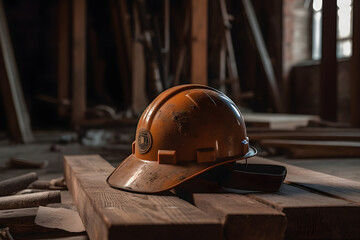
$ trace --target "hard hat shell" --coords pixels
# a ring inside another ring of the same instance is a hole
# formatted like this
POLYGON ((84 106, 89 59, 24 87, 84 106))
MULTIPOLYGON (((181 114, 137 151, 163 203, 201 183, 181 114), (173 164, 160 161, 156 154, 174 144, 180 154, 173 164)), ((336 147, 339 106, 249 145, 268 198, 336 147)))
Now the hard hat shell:
POLYGON ((244 120, 237 106, 224 94, 217 90, 207 86, 192 84, 175 86, 163 92, 146 108, 139 120, 136 132, 136 138, 132 145, 132 154, 123 161, 111 174, 107 180, 110 186, 129 191, 147 193, 158 193, 172 188, 210 169, 224 164, 251 157, 256 154, 256 149, 249 146, 249 140, 247 136, 244 120))

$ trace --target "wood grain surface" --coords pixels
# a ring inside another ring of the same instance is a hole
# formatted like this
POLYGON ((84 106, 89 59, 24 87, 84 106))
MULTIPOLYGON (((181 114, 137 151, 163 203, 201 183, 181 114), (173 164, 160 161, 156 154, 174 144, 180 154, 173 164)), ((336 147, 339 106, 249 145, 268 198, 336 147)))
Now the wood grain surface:
POLYGON ((288 164, 283 163, 275 161, 260 157, 256 157, 249 159, 249 163, 278 164, 287 167, 287 175, 285 180, 289 183, 299 186, 307 188, 313 191, 317 191, 324 194, 333 196, 337 198, 344 199, 348 201, 353 202, 360 205, 360 182, 350 180, 326 174, 306 169, 288 164))
POLYGON ((255 239, 259 240, 284 239, 286 227, 286 218, 284 214, 277 210, 246 196, 237 194, 212 194, 198 193, 193 196, 195 205, 205 212, 214 216, 220 219, 224 225, 223 230, 223 237, 228 240, 235 239, 255 239))
POLYGON ((287 218, 287 223, 286 238, 291 239, 360 239, 360 206, 345 200, 335 198, 310 192, 300 188, 284 184, 279 192, 271 194, 260 193, 258 194, 251 194, 250 196, 257 200, 267 204, 285 213, 287 218))
POLYGON ((114 169, 108 162, 97 155, 90 155, 86 156, 64 156, 65 174, 66 182, 71 192, 81 218, 91 239, 196 239, 220 239, 221 235, 221 225, 220 221, 206 214, 197 208, 173 195, 169 194, 161 196, 157 195, 153 195, 137 194, 114 189, 108 186, 105 180, 114 169))

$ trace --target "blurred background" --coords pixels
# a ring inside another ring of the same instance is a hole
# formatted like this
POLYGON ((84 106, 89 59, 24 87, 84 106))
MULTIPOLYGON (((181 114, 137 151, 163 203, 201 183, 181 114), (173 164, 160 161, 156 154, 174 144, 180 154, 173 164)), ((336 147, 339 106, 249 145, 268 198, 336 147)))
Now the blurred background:
POLYGON ((1 80, 0 129, 4 136, 19 142, 27 142, 26 132, 41 130, 95 128, 99 127, 136 125, 137 119, 150 101, 165 89, 180 84, 193 83, 206 84, 222 91, 232 98, 244 113, 252 112, 304 114, 318 116, 321 122, 336 126, 354 127, 359 126, 359 78, 357 45, 359 31, 356 27, 356 3, 351 0, 271 0, 267 1, 253 0, 209 0, 189 1, 159 0, 145 1, 107 0, 103 1, 67 0, 2 0, 0 5, 1 37, 1 80))

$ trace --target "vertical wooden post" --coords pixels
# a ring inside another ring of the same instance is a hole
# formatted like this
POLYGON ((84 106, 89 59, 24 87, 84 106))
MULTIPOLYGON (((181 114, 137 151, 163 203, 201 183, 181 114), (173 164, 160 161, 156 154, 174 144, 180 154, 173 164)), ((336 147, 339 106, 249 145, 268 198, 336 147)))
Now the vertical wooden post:
POLYGON ((322 55, 320 67, 320 111, 320 117, 324 120, 333 121, 337 120, 337 60, 336 54, 337 32, 337 0, 327 0, 323 2, 322 27, 322 55))
POLYGON ((208 0, 191 0, 191 83, 197 83, 207 85, 207 26, 208 0))
POLYGON ((2 0, 0 0, 0 88, 6 114, 8 124, 8 128, 11 139, 18 142, 23 142, 25 143, 33 141, 33 134, 31 128, 30 119, 23 95, 21 84, 13 50, 9 32, 2 0))
POLYGON ((353 48, 351 62, 351 83, 350 87, 351 91, 350 95, 351 97, 351 123, 352 127, 360 127, 360 68, 359 70, 360 62, 360 5, 360 1, 354 0, 353 3, 353 48))
POLYGON ((140 115, 146 107, 148 103, 146 92, 146 83, 145 62, 144 49, 143 44, 139 41, 141 33, 140 26, 140 22, 137 9, 137 4, 133 4, 134 33, 134 39, 132 45, 132 85, 133 83, 132 92, 132 109, 136 114, 140 115))
POLYGON ((78 125, 84 118, 86 110, 86 0, 72 0, 73 7, 72 12, 72 54, 72 121, 73 125, 78 125))
MULTIPOLYGON (((58 90, 58 99, 60 103, 65 100, 69 100, 69 95, 70 87, 69 89, 70 75, 70 40, 69 36, 70 32, 69 24, 70 16, 70 4, 69 0, 62 0, 58 2, 58 81, 57 83, 58 87, 57 92, 58 90)), ((59 105, 58 110, 58 114, 62 117, 66 116, 68 107, 63 105, 59 105)))

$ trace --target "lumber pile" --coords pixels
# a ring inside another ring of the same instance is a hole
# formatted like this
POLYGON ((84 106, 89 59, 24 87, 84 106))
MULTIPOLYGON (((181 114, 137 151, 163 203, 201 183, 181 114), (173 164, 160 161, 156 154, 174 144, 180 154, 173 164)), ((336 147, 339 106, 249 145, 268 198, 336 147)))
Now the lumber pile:
POLYGON ((54 232, 59 232, 59 230, 55 230, 51 228, 47 228, 36 224, 35 221, 38 212, 39 206, 45 206, 51 204, 61 203, 61 193, 58 189, 64 189, 64 187, 60 187, 61 179, 56 179, 48 181, 44 180, 38 180, 38 176, 34 171, 29 173, 25 174, 1 181, 0 182, 0 235, 6 239, 12 239, 13 235, 17 239, 24 239, 24 235, 31 233, 54 232), (41 186, 41 189, 33 188, 41 186))
MULTIPOLYGON (((96 155, 64 156, 65 178, 90 239, 116 239, 120 236, 124 239, 141 239, 145 238, 158 239, 272 239, 360 239, 360 183, 284 164, 288 169, 288 175, 285 183, 278 193, 211 193, 191 193, 194 206, 170 192, 160 195, 137 194, 114 189, 107 185, 106 178, 114 168, 107 161, 96 155)), ((276 162, 255 156, 251 162, 266 164, 273 164, 276 162)))

